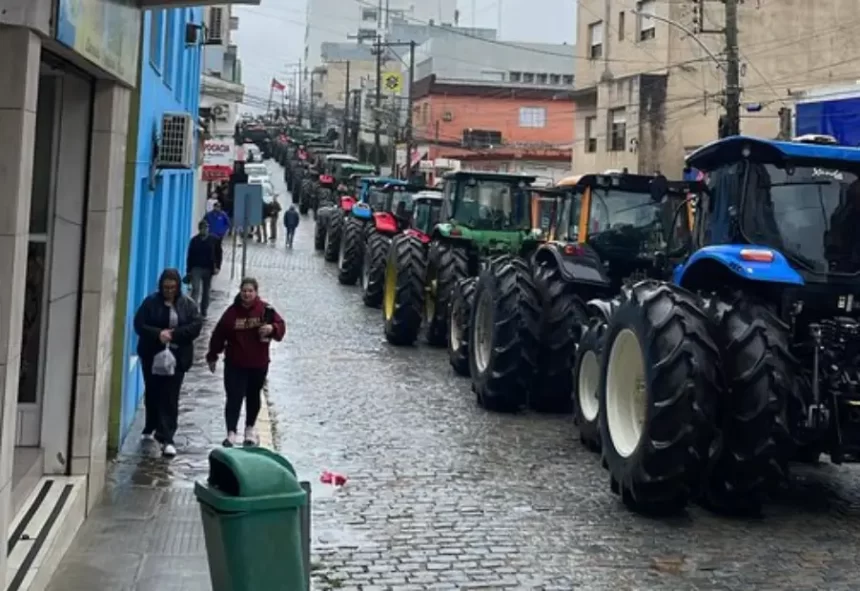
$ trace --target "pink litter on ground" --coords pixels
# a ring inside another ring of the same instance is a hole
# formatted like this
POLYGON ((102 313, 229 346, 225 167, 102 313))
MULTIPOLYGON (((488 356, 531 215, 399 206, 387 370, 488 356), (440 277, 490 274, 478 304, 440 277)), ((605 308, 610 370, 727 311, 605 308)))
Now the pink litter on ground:
POLYGON ((327 471, 323 471, 320 477, 320 482, 324 484, 330 484, 336 486, 344 486, 347 481, 347 477, 341 474, 333 472, 327 471))

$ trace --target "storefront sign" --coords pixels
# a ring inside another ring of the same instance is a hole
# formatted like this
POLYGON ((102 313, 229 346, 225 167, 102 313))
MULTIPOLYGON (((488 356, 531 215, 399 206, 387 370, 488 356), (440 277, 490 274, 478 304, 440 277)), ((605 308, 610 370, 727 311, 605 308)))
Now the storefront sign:
POLYGON ((57 14, 56 37, 58 41, 125 83, 132 86, 136 85, 138 72, 141 13, 133 0, 57 0, 57 14))
POLYGON ((207 140, 204 144, 203 167, 203 181, 211 181, 224 180, 228 179, 233 170, 234 164, 234 146, 232 141, 217 139, 215 140, 207 140))

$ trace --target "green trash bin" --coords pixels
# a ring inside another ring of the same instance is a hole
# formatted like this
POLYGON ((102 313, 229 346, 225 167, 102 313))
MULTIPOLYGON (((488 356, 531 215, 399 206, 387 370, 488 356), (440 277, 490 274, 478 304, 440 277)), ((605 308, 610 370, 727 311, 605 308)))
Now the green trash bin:
POLYGON ((209 453, 209 481, 195 483, 195 494, 200 504, 211 579, 214 591, 307 591, 307 579, 303 564, 300 509, 308 499, 298 480, 293 466, 282 456, 263 448, 218 448, 209 453))

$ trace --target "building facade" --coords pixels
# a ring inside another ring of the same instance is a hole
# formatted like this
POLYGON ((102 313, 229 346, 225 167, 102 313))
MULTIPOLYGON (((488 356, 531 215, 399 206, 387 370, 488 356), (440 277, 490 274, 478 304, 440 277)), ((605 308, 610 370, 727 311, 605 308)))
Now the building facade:
MULTIPOLYGON (((573 160, 575 171, 584 172, 623 168, 644 173, 658 171, 675 178, 682 173, 684 155, 717 137, 726 77, 721 55, 726 41, 721 33, 697 33, 695 39, 682 29, 695 30, 698 23, 708 30, 722 30, 726 18, 721 2, 663 2, 644 0, 638 3, 638 14, 631 12, 629 4, 620 0, 581 0, 577 10, 577 103, 576 140, 573 160)), ((847 0, 827 0, 811 3, 740 3, 738 12, 742 97, 741 131, 745 134, 775 138, 780 132, 779 109, 793 107, 795 94, 822 85, 855 82, 857 78, 855 63, 860 53, 860 43, 850 27, 840 26, 853 18, 857 5, 847 0)))
POLYGON ((133 325, 133 317, 137 307, 148 294, 155 291, 159 274, 166 268, 178 268, 184 274, 186 248, 195 223, 194 198, 197 180, 196 155, 186 168, 157 168, 158 150, 166 149, 165 128, 171 117, 183 116, 197 128, 203 45, 185 43, 185 29, 202 27, 204 8, 177 8, 148 11, 144 17, 140 85, 131 125, 136 131, 134 146, 135 160, 126 180, 128 200, 124 222, 120 274, 122 295, 117 298, 117 331, 115 337, 115 375, 111 411, 111 444, 117 448, 128 433, 143 394, 143 385, 135 351, 137 340, 133 325))

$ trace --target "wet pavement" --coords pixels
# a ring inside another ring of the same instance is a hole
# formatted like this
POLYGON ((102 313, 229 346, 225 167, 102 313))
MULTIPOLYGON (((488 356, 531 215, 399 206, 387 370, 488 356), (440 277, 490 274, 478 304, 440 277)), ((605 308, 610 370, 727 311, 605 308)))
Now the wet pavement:
MULTIPOLYGON (((570 417, 525 414, 512 416, 486 413, 477 407, 468 381, 453 375, 444 349, 390 347, 383 338, 380 312, 363 307, 358 289, 338 285, 334 268, 312 250, 313 220, 304 217, 292 251, 281 245, 250 245, 247 272, 261 280, 261 293, 287 318, 287 339, 274 350, 269 396, 276 422, 276 445, 314 485, 314 584, 316 589, 501 589, 670 590, 775 589, 840 591, 860 588, 860 471, 853 467, 823 466, 796 470, 790 488, 769 505, 762 520, 721 518, 695 507, 679 517, 657 520, 631 515, 609 491, 608 478, 597 457, 580 446, 570 417), (346 474, 348 484, 336 491, 318 481, 324 469, 346 474)), ((201 539, 190 524, 191 491, 180 483, 197 477, 206 466, 187 454, 170 465, 175 474, 167 474, 161 461, 120 460, 107 506, 122 519, 104 520, 97 513, 83 526, 93 541, 84 550, 111 563, 118 543, 130 554, 150 553, 159 559, 133 563, 129 570, 163 573, 156 588, 121 581, 86 589, 209 589, 193 577, 205 569, 201 539), (144 527, 182 530, 170 543, 146 541, 122 525, 136 519, 149 523, 144 527), (173 481, 155 500, 138 490, 153 489, 173 481)), ((183 431, 196 434, 185 447, 202 452, 221 438, 220 419, 192 410, 183 420, 183 431)), ((68 580, 53 589, 77 590, 68 580)), ((208 400, 208 385, 193 397, 208 400)), ((226 265, 219 286, 228 280, 230 266, 226 265)), ((273 178, 283 193, 280 171, 273 178)))

